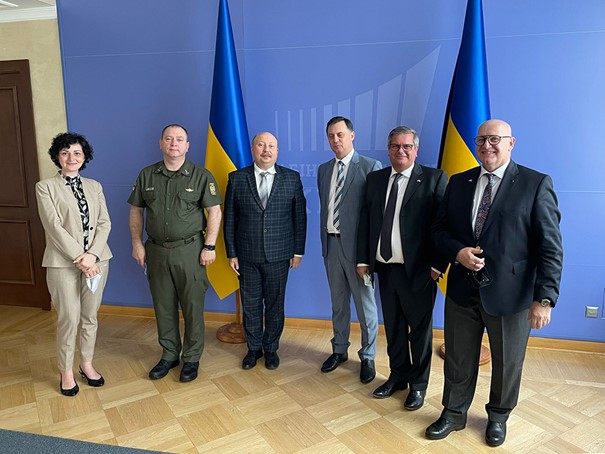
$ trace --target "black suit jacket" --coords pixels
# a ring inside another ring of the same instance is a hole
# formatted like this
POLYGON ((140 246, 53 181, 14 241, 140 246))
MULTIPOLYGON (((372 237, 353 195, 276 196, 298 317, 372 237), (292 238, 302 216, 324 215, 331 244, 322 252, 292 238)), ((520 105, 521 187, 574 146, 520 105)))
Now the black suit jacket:
POLYGON ((276 164, 276 172, 266 209, 263 209, 257 189, 253 166, 249 166, 229 174, 224 207, 224 236, 228 257, 256 263, 273 262, 290 259, 295 255, 304 255, 306 236, 306 202, 299 173, 276 164))
POLYGON ((551 177, 510 161, 492 204, 480 238, 475 241, 472 226, 472 206, 475 189, 480 172, 480 167, 452 176, 433 229, 434 240, 439 252, 452 263, 448 278, 447 294, 456 304, 467 305, 472 291, 467 269, 456 262, 456 255, 463 247, 479 245, 484 251, 485 269, 493 281, 490 285, 480 289, 480 298, 486 312, 492 315, 506 315, 516 313, 528 308, 533 301, 548 298, 556 303, 559 293, 563 253, 559 223, 561 217, 551 177))
MULTIPOLYGON (((444 272, 448 262, 436 254, 431 237, 431 228, 447 184, 447 175, 441 170, 415 164, 403 198, 399 219, 405 269, 415 292, 424 288, 431 278, 431 266, 444 272)), ((386 202, 388 181, 391 174, 391 166, 368 174, 366 182, 366 194, 360 217, 358 240, 357 263, 369 263, 371 274, 375 270, 377 250, 386 202)))

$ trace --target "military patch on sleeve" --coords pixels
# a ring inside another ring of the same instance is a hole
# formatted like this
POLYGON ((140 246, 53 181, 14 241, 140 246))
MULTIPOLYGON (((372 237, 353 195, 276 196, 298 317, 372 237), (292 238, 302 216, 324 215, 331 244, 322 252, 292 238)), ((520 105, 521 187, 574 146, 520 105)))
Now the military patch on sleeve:
POLYGON ((210 193, 212 196, 216 196, 217 194, 216 187, 214 183, 209 183, 209 189, 210 193))

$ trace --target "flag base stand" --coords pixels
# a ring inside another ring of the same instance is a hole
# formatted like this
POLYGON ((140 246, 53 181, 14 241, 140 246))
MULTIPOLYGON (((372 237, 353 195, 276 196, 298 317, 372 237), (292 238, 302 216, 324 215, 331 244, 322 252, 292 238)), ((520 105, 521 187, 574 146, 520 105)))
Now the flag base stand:
POLYGON ((236 322, 225 324, 218 329, 216 336, 219 341, 232 344, 240 344, 246 342, 245 332, 244 331, 242 322, 241 305, 241 297, 239 289, 236 292, 236 322))
POLYGON ((239 323, 234 322, 221 326, 218 330, 216 336, 221 342, 228 343, 237 344, 246 342, 243 326, 239 323))
MULTIPOLYGON (((480 366, 489 363, 491 360, 491 353, 489 349, 483 345, 482 344, 481 348, 479 364, 480 366)), ((445 359, 446 351, 445 347, 445 343, 440 346, 439 351, 439 356, 443 359, 445 359)))

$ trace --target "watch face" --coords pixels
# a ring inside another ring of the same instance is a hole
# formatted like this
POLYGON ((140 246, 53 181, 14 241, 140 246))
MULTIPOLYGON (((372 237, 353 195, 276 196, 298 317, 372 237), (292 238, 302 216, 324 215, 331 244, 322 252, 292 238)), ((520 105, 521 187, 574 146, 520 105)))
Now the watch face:
POLYGON ((544 307, 550 307, 551 305, 550 300, 546 299, 542 299, 540 302, 540 304, 544 307))

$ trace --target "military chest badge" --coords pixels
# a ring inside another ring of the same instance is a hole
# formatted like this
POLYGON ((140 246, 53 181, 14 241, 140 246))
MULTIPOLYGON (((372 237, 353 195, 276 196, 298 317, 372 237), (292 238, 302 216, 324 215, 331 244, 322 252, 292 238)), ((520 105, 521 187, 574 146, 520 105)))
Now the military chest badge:
POLYGON ((209 183, 209 189, 210 193, 212 196, 216 196, 217 194, 216 187, 214 183, 209 183))

